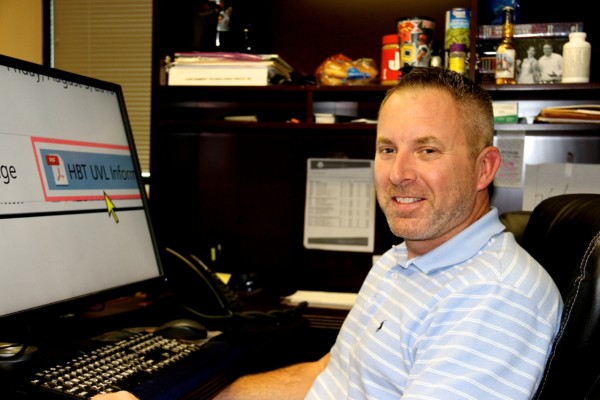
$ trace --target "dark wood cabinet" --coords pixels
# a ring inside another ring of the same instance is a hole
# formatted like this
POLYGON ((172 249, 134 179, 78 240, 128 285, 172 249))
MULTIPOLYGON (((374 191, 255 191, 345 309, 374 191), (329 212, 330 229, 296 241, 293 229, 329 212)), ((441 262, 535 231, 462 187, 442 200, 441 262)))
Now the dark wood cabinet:
MULTIPOLYGON (((343 122, 331 124, 314 123, 314 113, 332 113, 351 119, 375 120, 387 87, 379 85, 343 87, 323 87, 315 85, 288 85, 257 87, 171 87, 161 84, 161 62, 165 54, 189 49, 191 27, 173 26, 196 3, 189 1, 176 10, 168 1, 155 0, 155 12, 151 155, 150 206, 159 244, 197 253, 210 260, 212 249, 219 248, 218 267, 238 274, 257 272, 261 285, 286 293, 294 289, 356 291, 371 266, 373 254, 306 250, 302 244, 307 158, 336 157, 373 159, 376 128, 375 124, 343 122), (256 122, 228 121, 231 116, 255 116, 256 122)), ((396 18, 406 14, 443 16, 447 9, 465 4, 423 2, 400 7, 398 2, 385 1, 367 7, 364 2, 318 1, 288 2, 264 0, 252 3, 257 7, 240 6, 239 12, 247 12, 249 19, 264 24, 257 34, 267 42, 265 51, 279 54, 293 65, 311 73, 320 60, 338 51, 353 57, 380 55, 380 36, 392 31, 396 18), (367 46, 364 35, 370 38, 367 46)), ((495 101, 518 102, 523 123, 531 120, 543 107, 570 104, 600 103, 600 83, 581 84, 485 86, 495 101)), ((546 124, 520 123, 497 126, 503 131, 525 131, 527 152, 535 153, 539 143, 552 142, 552 147, 575 142, 577 149, 584 148, 573 162, 600 163, 600 126, 593 124, 546 124)), ((380 254, 398 241, 389 231, 382 213, 377 210, 375 254, 380 254)), ((522 194, 519 189, 498 190, 496 199, 504 208, 519 209, 522 194)), ((550 155, 537 154, 536 160, 563 162, 550 155)), ((586 15, 573 15, 580 20, 586 20, 586 15)), ((465 5, 477 7, 477 0, 465 5)), ((588 34, 593 47, 593 34, 588 34)))
MULTIPOLYGON (((159 242, 163 245, 203 254, 204 258, 210 258, 210 249, 220 247, 222 251, 218 261, 233 273, 258 272, 265 284, 285 292, 297 289, 356 291, 371 265, 371 254, 318 251, 303 249, 302 242, 307 158, 353 158, 372 159, 377 126, 366 123, 317 124, 312 121, 314 112, 332 112, 352 118, 375 119, 386 88, 378 85, 354 87, 282 86, 252 87, 157 87, 153 112, 151 208, 159 242), (227 122, 224 117, 256 115, 257 122, 227 122)), ((600 103, 600 84, 585 85, 535 86, 488 87, 492 96, 497 101, 519 101, 520 108, 533 115, 546 105, 600 103)), ((503 131, 523 131, 534 147, 546 142, 575 141, 577 147, 585 146, 584 154, 576 154, 575 162, 600 162, 600 132, 596 124, 529 124, 521 123, 496 126, 503 131)), ((380 254, 398 241, 389 231, 382 213, 378 209, 376 219, 376 254, 380 254)), ((519 209, 522 196, 522 190, 500 188, 496 194, 500 210, 519 209)), ((548 162, 563 162, 549 158, 548 162)))
MULTIPOLYGON (((303 229, 307 158, 332 158, 373 159, 376 125, 363 123, 317 124, 313 122, 313 112, 336 112, 352 117, 374 119, 386 88, 375 85, 354 88, 303 86, 243 87, 161 87, 155 100, 152 145, 152 170, 150 204, 159 243, 197 253, 208 259, 210 248, 221 247, 220 266, 234 273, 255 272, 261 277, 262 285, 285 293, 300 288, 323 290, 356 291, 372 262, 372 254, 307 250, 303 248, 303 229), (259 122, 228 122, 226 116, 255 115, 259 122)), ((378 214, 376 225, 379 233, 376 245, 379 254, 397 241, 389 232, 382 214, 378 214)))

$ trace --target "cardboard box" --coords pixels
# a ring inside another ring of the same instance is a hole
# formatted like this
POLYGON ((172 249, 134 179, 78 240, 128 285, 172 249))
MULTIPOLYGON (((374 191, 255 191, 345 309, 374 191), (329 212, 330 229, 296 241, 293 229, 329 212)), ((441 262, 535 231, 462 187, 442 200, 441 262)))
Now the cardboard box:
POLYGON ((493 102, 494 122, 496 124, 518 123, 518 102, 493 102))

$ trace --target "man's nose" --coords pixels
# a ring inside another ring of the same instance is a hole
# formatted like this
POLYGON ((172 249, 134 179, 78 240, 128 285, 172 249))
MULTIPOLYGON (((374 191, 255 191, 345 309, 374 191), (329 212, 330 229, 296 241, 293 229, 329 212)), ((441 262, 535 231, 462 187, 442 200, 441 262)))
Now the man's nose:
POLYGON ((406 153, 398 152, 394 160, 390 171, 390 175, 389 179, 393 184, 398 185, 415 180, 416 176, 414 167, 414 163, 411 159, 410 155, 406 153))

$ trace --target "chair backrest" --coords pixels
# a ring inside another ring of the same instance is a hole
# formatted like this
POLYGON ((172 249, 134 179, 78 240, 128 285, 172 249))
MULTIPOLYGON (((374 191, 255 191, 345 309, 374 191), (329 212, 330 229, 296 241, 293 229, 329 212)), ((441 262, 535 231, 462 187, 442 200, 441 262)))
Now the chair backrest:
POLYGON ((560 330, 554 342, 541 383, 533 399, 557 399, 563 392, 568 399, 585 399, 600 398, 600 302, 600 194, 567 194, 548 198, 540 203, 531 213, 520 241, 522 246, 549 272, 558 286, 565 303, 560 330))

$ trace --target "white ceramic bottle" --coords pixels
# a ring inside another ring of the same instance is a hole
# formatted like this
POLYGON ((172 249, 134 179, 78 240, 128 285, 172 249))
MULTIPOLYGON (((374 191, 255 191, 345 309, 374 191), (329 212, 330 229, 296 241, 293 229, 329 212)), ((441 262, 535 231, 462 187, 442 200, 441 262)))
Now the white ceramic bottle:
POLYGON ((589 82, 590 74, 591 44, 586 41, 586 32, 571 32, 569 35, 569 41, 563 47, 563 68, 562 83, 585 83, 589 82))

